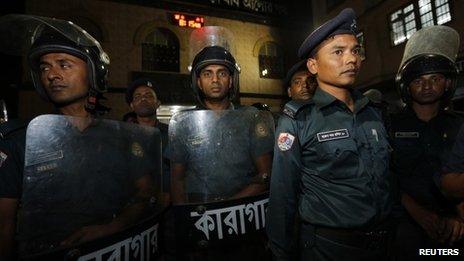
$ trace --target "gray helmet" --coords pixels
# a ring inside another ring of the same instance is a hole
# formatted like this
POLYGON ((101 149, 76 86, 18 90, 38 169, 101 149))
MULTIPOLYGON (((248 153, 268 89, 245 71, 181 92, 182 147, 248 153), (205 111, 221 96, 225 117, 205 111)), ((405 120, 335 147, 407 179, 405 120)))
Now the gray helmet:
POLYGON ((96 98, 106 91, 108 67, 110 62, 108 56, 101 47, 100 43, 84 30, 80 27, 69 21, 39 16, 13 14, 0 17, 0 51, 10 54, 17 55, 21 55, 27 51, 28 53, 28 61, 31 68, 31 73, 34 86, 38 93, 44 100, 49 101, 48 97, 40 79, 40 57, 45 54, 55 52, 63 52, 78 57, 86 62, 88 67, 89 83, 89 99, 90 107, 99 105, 91 102, 96 102, 96 98))
POLYGON ((216 64, 225 66, 229 71, 232 76, 233 82, 233 88, 230 89, 228 96, 229 100, 233 100, 239 89, 239 78, 240 68, 237 63, 235 59, 230 52, 223 47, 219 46, 207 46, 202 49, 194 58, 191 66, 191 71, 192 87, 195 94, 200 103, 203 103, 204 96, 197 83, 197 79, 201 70, 207 66, 210 65, 216 64))
POLYGON ((453 29, 447 26, 434 26, 426 27, 414 33, 406 44, 404 54, 396 78, 397 87, 403 101, 408 104, 411 100, 411 96, 409 88, 409 84, 416 78, 424 74, 439 73, 444 74, 447 78, 452 80, 453 84, 442 96, 442 100, 449 100, 454 93, 456 85, 456 77, 458 70, 455 63, 459 47, 459 34, 453 29))

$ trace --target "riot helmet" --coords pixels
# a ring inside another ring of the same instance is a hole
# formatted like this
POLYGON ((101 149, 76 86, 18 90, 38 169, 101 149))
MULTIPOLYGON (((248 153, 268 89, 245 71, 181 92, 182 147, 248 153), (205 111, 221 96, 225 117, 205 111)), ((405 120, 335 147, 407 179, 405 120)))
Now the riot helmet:
POLYGON ((41 82, 39 65, 41 56, 49 53, 60 52, 66 53, 77 57, 87 62, 89 82, 88 109, 92 110, 99 106, 97 99, 107 88, 107 80, 108 68, 110 61, 108 56, 102 48, 99 42, 79 26, 69 21, 53 18, 28 15, 7 15, 0 18, 0 33, 4 39, 0 42, 0 50, 6 53, 21 55, 27 51, 28 53, 28 61, 31 68, 31 74, 34 86, 40 96, 46 101, 50 100, 41 82), (17 43, 21 46, 16 46, 11 43, 17 43))
POLYGON ((228 96, 229 100, 233 100, 238 92, 239 90, 239 78, 240 68, 232 53, 234 49, 231 32, 225 28, 217 26, 207 26, 193 31, 190 38, 190 54, 192 62, 189 68, 191 75, 192 87, 195 95, 200 104, 203 104, 204 95, 197 84, 197 80, 202 69, 203 69, 209 65, 223 65, 228 69, 232 79, 232 88, 230 88, 228 96))
POLYGON ((448 102, 453 95, 456 87, 456 78, 458 71, 455 61, 459 47, 459 34, 453 29, 447 26, 430 26, 422 29, 413 34, 407 43, 405 47, 403 58, 396 76, 396 82, 399 93, 404 103, 408 104, 412 99, 409 86, 412 81, 418 77, 427 74, 438 73, 443 74, 446 78, 451 80, 452 84, 445 91, 441 98, 442 101, 448 102))

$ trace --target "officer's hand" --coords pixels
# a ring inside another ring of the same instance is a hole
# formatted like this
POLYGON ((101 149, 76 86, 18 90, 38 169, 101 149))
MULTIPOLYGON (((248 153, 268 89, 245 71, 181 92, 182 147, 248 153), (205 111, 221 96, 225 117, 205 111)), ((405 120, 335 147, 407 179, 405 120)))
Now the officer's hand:
POLYGON ((118 227, 111 224, 106 224, 104 225, 96 225, 83 227, 74 233, 69 237, 63 241, 61 243, 62 246, 68 246, 77 244, 95 239, 101 237, 114 233, 120 230, 119 229, 118 227))
POLYGON ((439 241, 441 238, 443 230, 444 230, 445 224, 441 217, 440 217, 434 213, 424 217, 424 218, 420 220, 420 224, 427 234, 432 240, 439 241))
POLYGON ((464 233, 464 223, 460 219, 452 217, 445 217, 447 218, 443 218, 443 219, 445 223, 444 229, 442 235, 440 239, 440 242, 444 243, 448 243, 451 245, 456 242, 460 240, 463 237, 464 233))

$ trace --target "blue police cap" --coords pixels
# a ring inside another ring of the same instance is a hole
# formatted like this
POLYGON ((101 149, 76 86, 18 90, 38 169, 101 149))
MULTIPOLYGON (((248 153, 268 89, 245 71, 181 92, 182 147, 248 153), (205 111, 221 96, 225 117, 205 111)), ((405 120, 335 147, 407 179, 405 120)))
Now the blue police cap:
POLYGON ((151 79, 145 78, 140 78, 135 80, 127 87, 126 94, 125 99, 126 97, 126 101, 129 105, 132 102, 133 98, 133 94, 136 89, 141 86, 146 86, 152 89, 156 92, 154 88, 154 83, 151 79))
POLYGON ((285 78, 284 81, 285 86, 283 87, 287 88, 290 87, 292 78, 295 73, 301 71, 308 70, 306 66, 306 60, 301 60, 292 66, 287 73, 285 78))
POLYGON ((304 41, 300 47, 298 51, 298 57, 302 59, 306 59, 315 55, 316 47, 325 40, 330 37, 341 34, 350 34, 355 35, 357 34, 356 17, 354 10, 351 8, 346 8, 339 13, 336 17, 328 21, 319 27, 310 34, 304 41))

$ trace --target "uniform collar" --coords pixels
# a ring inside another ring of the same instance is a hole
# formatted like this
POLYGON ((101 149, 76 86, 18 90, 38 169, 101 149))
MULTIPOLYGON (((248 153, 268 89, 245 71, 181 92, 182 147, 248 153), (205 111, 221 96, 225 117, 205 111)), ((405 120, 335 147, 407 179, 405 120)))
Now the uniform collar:
MULTIPOLYGON (((197 104, 195 108, 195 109, 200 110, 210 110, 210 109, 205 107, 202 103, 198 104, 197 104)), ((231 101, 230 104, 228 108, 225 110, 235 110, 235 107, 233 103, 231 101)))
MULTIPOLYGON (((313 97, 313 101, 319 108, 323 108, 329 105, 338 101, 335 97, 319 88, 317 88, 313 97)), ((358 91, 354 90, 352 90, 351 92, 350 90, 354 103, 354 113, 358 112, 359 111, 363 108, 369 103, 369 99, 363 95, 358 91)))
MULTIPOLYGON (((403 112, 404 117, 411 118, 411 117, 417 120, 417 121, 427 123, 424 121, 418 118, 416 113, 413 109, 412 106, 407 105, 403 110, 402 112, 403 112)), ((449 115, 449 111, 442 109, 440 109, 435 117, 431 118, 428 122, 428 123, 432 122, 439 120, 437 121, 439 121, 443 118, 449 115)))

